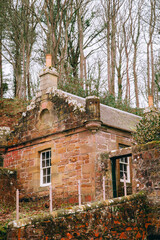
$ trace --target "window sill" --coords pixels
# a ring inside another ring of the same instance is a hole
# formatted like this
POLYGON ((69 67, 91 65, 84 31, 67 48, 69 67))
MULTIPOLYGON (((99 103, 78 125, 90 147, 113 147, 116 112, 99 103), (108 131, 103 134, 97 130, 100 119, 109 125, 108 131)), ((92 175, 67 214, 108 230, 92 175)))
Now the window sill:
POLYGON ((47 183, 49 184, 40 185, 40 187, 47 187, 51 185, 51 183, 47 183))

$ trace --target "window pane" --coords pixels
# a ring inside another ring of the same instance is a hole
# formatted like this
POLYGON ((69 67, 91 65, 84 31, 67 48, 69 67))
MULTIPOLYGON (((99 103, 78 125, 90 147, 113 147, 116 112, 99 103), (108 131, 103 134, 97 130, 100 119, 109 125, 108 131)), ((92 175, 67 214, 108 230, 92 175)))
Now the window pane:
POLYGON ((127 171, 127 165, 124 165, 124 171, 127 171))
POLYGON ((50 168, 47 168, 47 175, 50 175, 50 168))
POLYGON ((120 164, 120 170, 123 170, 123 166, 124 165, 120 164))
POLYGON ((123 179, 123 172, 120 172, 120 178, 123 179))
POLYGON ((42 155, 42 159, 45 159, 45 152, 43 152, 42 155))
POLYGON ((46 178, 47 177, 43 176, 43 184, 47 183, 46 182, 46 178))
POLYGON ((50 166, 50 160, 46 160, 46 166, 50 166))
POLYGON ((128 163, 128 159, 126 157, 125 159, 125 163, 128 163))
POLYGON ((42 168, 46 167, 45 166, 45 161, 42 161, 42 168))
POLYGON ((46 176, 46 169, 43 169, 43 176, 46 176))
POLYGON ((49 151, 47 151, 46 154, 46 158, 49 158, 49 151))
POLYGON ((47 176, 47 183, 50 183, 50 176, 47 176))

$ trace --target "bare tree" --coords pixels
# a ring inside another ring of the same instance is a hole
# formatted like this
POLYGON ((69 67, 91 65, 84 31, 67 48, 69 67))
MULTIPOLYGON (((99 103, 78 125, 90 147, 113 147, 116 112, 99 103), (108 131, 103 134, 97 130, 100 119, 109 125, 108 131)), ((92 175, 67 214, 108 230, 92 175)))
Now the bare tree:
MULTIPOLYGON (((135 14, 136 15, 130 15, 130 22, 131 20, 130 28, 132 41, 133 47, 133 68, 134 86, 136 102, 136 107, 139 108, 139 95, 138 84, 137 67, 137 62, 138 46, 140 38, 141 19, 142 2, 140 1, 139 1, 137 6, 137 10, 135 14)), ((132 6, 134 0, 130 0, 132 1, 132 6)))
POLYGON ((125 99, 130 105, 131 97, 131 88, 130 84, 129 69, 130 54, 132 45, 130 39, 131 39, 130 28, 130 18, 132 11, 132 2, 127 2, 126 6, 125 6, 124 10, 126 14, 126 18, 125 18, 123 23, 122 26, 123 35, 124 41, 125 57, 126 65, 126 86, 125 99))
POLYGON ((17 0, 18 1, 9 0, 9 2, 6 9, 7 13, 5 19, 7 21, 6 32, 6 39, 2 43, 5 52, 4 57, 8 62, 12 64, 14 73, 14 86, 15 90, 14 91, 15 96, 21 98, 26 98, 26 94, 30 98, 30 76, 29 72, 30 66, 30 61, 33 45, 36 39, 36 27, 38 23, 35 17, 35 4, 36 0, 32 2, 28 0, 21 0, 23 1, 17 0))
POLYGON ((148 29, 144 34, 147 46, 147 89, 148 95, 152 95, 154 97, 155 84, 154 83, 155 78, 154 61, 153 44, 153 40, 155 28, 156 22, 156 0, 149 0, 149 6, 147 1, 146 5, 147 11, 147 16, 149 16, 149 21, 148 23, 148 18, 145 22, 145 24, 148 29))

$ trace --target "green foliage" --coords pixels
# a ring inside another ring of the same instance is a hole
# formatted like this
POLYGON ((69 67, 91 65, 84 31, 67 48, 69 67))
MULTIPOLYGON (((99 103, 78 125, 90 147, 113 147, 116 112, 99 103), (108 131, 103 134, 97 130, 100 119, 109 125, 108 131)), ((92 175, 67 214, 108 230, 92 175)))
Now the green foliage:
POLYGON ((8 84, 6 83, 2 83, 3 93, 4 95, 8 90, 8 84))
POLYGON ((120 98, 121 99, 116 99, 115 96, 111 95, 113 94, 108 94, 104 97, 105 96, 101 97, 100 98, 100 102, 104 104, 118 109, 132 113, 138 115, 142 116, 142 112, 143 113, 141 109, 136 108, 132 108, 128 102, 127 101, 120 98))
POLYGON ((76 79, 70 75, 67 81, 65 82, 63 82, 59 83, 59 88, 64 91, 78 96, 85 97, 86 97, 85 91, 81 85, 80 83, 80 79, 76 78, 78 79, 76 79))
POLYGON ((156 113, 151 112, 146 115, 144 115, 137 126, 136 133, 133 134, 134 140, 139 144, 144 144, 153 141, 160 140, 160 113, 154 114, 156 113))
POLYGON ((0 225, 0 240, 2 239, 3 240, 7 239, 7 224, 3 225, 0 225))

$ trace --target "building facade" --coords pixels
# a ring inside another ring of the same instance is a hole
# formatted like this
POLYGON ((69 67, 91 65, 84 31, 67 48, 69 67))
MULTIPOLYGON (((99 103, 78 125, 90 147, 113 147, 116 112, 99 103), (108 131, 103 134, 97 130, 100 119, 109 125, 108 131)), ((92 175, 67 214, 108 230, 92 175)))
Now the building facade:
POLYGON ((130 191, 132 191, 132 173, 130 155, 124 156, 115 161, 104 161, 107 159, 106 152, 122 148, 131 146, 132 140, 132 132, 135 131, 136 125, 139 121, 140 117, 123 111, 100 104, 99 99, 94 96, 88 97, 85 99, 62 91, 57 89, 57 73, 55 69, 47 66, 40 74, 40 90, 27 108, 27 111, 23 113, 18 125, 15 126, 14 130, 7 135, 7 139, 1 141, 1 157, 3 157, 3 167, 17 170, 17 179, 22 197, 26 196, 30 197, 35 196, 45 196, 48 192, 50 184, 53 190, 53 195, 55 199, 62 199, 66 202, 73 203, 77 202, 78 188, 78 179, 81 183, 81 187, 82 201, 84 202, 97 200, 102 198, 102 182, 103 176, 105 176, 106 192, 106 198, 123 195, 122 191, 120 190, 123 185, 123 177, 125 173, 127 183, 130 187, 130 191), (115 186, 115 175, 117 184, 115 186), (105 172, 103 170, 105 163, 105 172))

